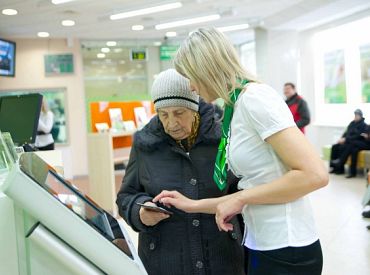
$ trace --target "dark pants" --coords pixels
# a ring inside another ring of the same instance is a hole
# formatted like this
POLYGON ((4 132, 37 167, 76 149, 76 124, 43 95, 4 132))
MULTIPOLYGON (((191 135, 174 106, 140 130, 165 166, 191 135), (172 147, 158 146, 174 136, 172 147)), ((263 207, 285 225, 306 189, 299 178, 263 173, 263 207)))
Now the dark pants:
POLYGON ((344 171, 344 166, 349 156, 351 156, 351 161, 350 174, 352 175, 356 175, 357 173, 357 163, 358 155, 359 151, 364 150, 370 150, 370 143, 366 141, 362 140, 352 140, 354 141, 349 141, 344 144, 336 144, 332 146, 332 149, 331 160, 339 159, 339 163, 334 167, 337 171, 344 171))
POLYGON ((36 148, 41 151, 54 150, 54 143, 52 143, 51 144, 41 147, 36 148))
POLYGON ((351 163, 350 172, 352 175, 356 175, 357 171, 357 163, 358 155, 359 151, 364 150, 370 150, 370 143, 365 141, 354 141, 351 147, 352 147, 351 150, 350 154, 351 156, 351 163))
POLYGON ((331 149, 330 163, 330 167, 332 167, 337 171, 344 172, 344 163, 341 165, 337 165, 333 166, 332 161, 340 159, 347 151, 349 147, 348 148, 347 144, 334 144, 331 149))
POLYGON ((309 246, 301 247, 288 247, 280 249, 265 251, 259 251, 250 249, 249 252, 248 275, 320 275, 322 271, 323 261, 321 246, 319 241, 317 241, 309 246))

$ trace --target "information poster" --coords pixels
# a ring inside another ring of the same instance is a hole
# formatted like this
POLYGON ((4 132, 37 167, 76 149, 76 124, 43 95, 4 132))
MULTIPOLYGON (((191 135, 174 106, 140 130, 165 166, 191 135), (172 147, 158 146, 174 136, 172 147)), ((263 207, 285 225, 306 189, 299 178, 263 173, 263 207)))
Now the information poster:
POLYGON ((177 45, 165 45, 160 47, 160 60, 172 60, 176 54, 179 48, 179 46, 177 45))
POLYGON ((363 103, 370 103, 370 44, 368 44, 360 47, 360 51, 361 69, 361 79, 362 95, 363 103))
POLYGON ((44 58, 44 64, 45 74, 48 75, 53 75, 70 74, 74 72, 73 55, 74 54, 57 54, 55 55, 45 55, 44 58))
POLYGON ((329 52, 324 55, 324 62, 325 84, 325 103, 332 104, 339 104, 347 102, 346 85, 345 76, 345 71, 344 50, 337 50, 335 51, 329 52))

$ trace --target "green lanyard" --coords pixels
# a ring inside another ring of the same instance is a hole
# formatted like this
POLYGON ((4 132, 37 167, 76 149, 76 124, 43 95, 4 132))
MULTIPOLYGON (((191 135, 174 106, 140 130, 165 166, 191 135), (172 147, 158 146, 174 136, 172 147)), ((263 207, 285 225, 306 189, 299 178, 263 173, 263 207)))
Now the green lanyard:
POLYGON ((248 82, 248 80, 243 80, 239 82, 242 84, 242 88, 238 88, 233 91, 230 96, 231 105, 226 105, 225 107, 222 125, 222 132, 221 139, 219 144, 218 151, 215 163, 214 173, 213 178, 218 187, 221 191, 224 190, 227 185, 226 149, 228 141, 228 137, 230 129, 230 126, 233 115, 235 102, 236 102, 243 88, 248 82))

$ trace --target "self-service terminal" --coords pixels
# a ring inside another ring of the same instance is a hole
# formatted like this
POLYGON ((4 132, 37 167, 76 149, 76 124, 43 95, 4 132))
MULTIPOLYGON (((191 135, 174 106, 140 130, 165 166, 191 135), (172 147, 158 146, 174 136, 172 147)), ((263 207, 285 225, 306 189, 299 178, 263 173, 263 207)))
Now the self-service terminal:
MULTIPOLYGON (((13 166, 4 182, 0 184, 0 190, 13 200, 16 206, 22 210, 24 215, 28 215, 33 222, 28 227, 23 224, 24 231, 20 231, 24 240, 24 251, 19 253, 21 260, 26 266, 32 262, 32 256, 34 261, 45 262, 42 266, 44 274, 117 274, 138 275, 147 274, 127 233, 121 223, 101 208, 92 200, 58 174, 46 163, 34 153, 23 153, 19 159, 19 163, 13 166), (32 246, 43 252, 37 254, 43 256, 28 255, 32 246), (60 272, 63 268, 66 272, 60 272)), ((24 267, 25 273, 32 273, 30 267, 24 267)))

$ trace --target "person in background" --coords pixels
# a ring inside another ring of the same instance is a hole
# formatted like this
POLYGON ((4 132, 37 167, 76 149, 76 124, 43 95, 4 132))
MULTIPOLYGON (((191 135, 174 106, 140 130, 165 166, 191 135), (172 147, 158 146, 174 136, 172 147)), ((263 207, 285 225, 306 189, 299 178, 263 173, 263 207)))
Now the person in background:
POLYGON ((46 99, 43 99, 42 104, 37 131, 37 133, 35 141, 35 147, 39 150, 54 150, 54 140, 52 135, 51 132, 53 125, 54 121, 54 117, 53 113, 49 110, 48 105, 46 99))
POLYGON ((284 94, 286 98, 286 102, 293 116, 294 121, 299 129, 304 133, 305 133, 305 128, 310 122, 310 114, 307 103, 301 96, 297 94, 294 84, 289 82, 284 84, 284 94))
POLYGON ((355 116, 353 121, 348 125, 346 130, 342 136, 337 143, 333 145, 331 150, 330 165, 330 172, 337 174, 344 174, 345 171, 344 166, 347 159, 350 155, 352 160, 351 164, 350 173, 346 178, 351 178, 356 176, 357 168, 357 155, 360 150, 365 150, 370 149, 370 139, 367 131, 368 127, 365 122, 362 111, 359 108, 354 111, 355 116))
POLYGON ((215 110, 213 105, 200 100, 198 95, 191 90, 189 81, 174 70, 170 69, 160 73, 154 82, 151 91, 155 108, 158 114, 140 131, 135 134, 128 166, 116 201, 120 214, 133 229, 139 232, 138 253, 146 269, 150 275, 179 275, 202 274, 225 275, 244 275, 244 256, 241 244, 242 236, 237 218, 233 218, 230 222, 234 225, 234 230, 229 232, 220 232, 215 222, 214 215, 193 213, 176 212, 172 215, 154 212, 142 207, 136 203, 152 205, 152 199, 165 189, 177 190, 182 192, 192 199, 203 199, 223 196, 235 189, 238 181, 235 177, 229 180, 227 188, 219 190, 212 180, 213 169, 221 134, 220 123, 215 120, 215 110))
MULTIPOLYGON (((362 216, 365 218, 370 218, 370 200, 366 202, 365 201, 366 205, 364 211, 362 212, 362 216)), ((369 170, 366 176, 367 178, 367 193, 370 189, 370 171, 369 170)), ((369 226, 368 224, 367 229, 370 230, 370 225, 369 226)))

